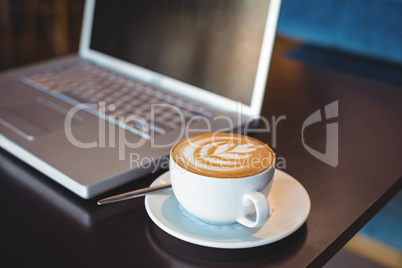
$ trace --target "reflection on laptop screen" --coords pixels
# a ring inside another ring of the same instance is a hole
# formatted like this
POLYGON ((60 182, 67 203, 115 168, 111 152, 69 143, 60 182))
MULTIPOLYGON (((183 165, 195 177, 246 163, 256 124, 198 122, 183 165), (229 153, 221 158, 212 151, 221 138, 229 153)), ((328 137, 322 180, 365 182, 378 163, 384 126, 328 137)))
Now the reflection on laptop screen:
POLYGON ((108 0, 96 0, 90 48, 100 52, 184 82, 210 91, 245 104, 250 105, 252 93, 268 10, 269 1, 265 0, 128 0, 112 1, 108 0))

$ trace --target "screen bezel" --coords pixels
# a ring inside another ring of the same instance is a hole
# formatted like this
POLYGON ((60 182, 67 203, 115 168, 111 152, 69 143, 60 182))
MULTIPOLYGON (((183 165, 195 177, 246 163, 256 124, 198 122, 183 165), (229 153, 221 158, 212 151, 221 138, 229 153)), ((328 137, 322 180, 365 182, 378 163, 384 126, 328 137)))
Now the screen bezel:
POLYGON ((136 78, 146 83, 152 84, 156 86, 182 95, 200 101, 227 111, 240 113, 249 117, 259 116, 261 111, 266 85, 276 31, 278 19, 280 11, 281 0, 270 0, 261 49, 252 94, 250 105, 243 104, 228 98, 197 87, 136 65, 113 57, 92 49, 90 47, 92 24, 94 13, 96 0, 86 0, 82 27, 79 54, 84 59, 95 62, 100 65, 136 78))

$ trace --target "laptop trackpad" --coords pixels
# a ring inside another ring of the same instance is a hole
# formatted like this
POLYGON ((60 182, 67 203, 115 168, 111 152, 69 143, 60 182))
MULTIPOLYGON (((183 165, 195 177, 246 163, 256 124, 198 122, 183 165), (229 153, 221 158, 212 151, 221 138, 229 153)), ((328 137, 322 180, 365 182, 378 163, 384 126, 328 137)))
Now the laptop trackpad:
MULTIPOLYGON (((24 104, 20 106, 10 108, 5 110, 1 109, 0 112, 0 123, 13 130, 22 136, 30 140, 31 140, 35 137, 48 132, 51 132, 64 127, 64 123, 68 110, 49 100, 39 97, 32 102, 24 104)), ((83 121, 82 117, 74 116, 72 120, 72 124, 83 121)))

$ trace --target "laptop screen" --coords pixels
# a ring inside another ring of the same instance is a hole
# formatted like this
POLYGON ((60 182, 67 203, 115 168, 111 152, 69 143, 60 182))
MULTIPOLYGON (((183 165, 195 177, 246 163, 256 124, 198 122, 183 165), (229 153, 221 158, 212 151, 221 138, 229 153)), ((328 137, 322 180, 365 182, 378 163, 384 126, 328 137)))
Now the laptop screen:
POLYGON ((264 0, 137 0, 97 0, 94 12, 93 25, 91 37, 90 48, 97 51, 209 91, 245 104, 250 105, 268 11, 269 1, 264 0))

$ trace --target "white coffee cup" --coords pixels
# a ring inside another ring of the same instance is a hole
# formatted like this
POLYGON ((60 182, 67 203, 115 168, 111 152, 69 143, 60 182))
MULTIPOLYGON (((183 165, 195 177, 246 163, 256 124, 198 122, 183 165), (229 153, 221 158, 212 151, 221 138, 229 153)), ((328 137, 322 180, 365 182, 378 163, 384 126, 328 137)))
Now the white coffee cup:
POLYGON ((269 205, 267 199, 269 193, 273 182, 273 177, 275 169, 275 159, 270 167, 255 175, 238 178, 224 178, 201 175, 184 168, 179 165, 172 156, 171 151, 170 164, 170 176, 174 194, 178 201, 185 210, 200 219, 209 223, 218 224, 229 224, 237 222, 249 228, 263 226, 269 217, 269 205))

